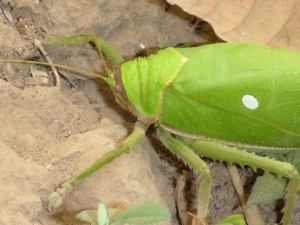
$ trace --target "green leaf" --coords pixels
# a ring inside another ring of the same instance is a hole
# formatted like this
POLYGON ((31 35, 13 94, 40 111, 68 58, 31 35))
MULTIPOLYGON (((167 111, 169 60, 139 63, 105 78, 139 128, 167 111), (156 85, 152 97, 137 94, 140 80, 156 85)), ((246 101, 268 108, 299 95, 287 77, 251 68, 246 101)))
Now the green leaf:
POLYGON ((108 214, 108 210, 105 205, 104 203, 99 203, 98 207, 98 211, 94 210, 85 210, 81 212, 76 215, 76 218, 80 219, 93 225, 108 225, 109 223, 108 214))
POLYGON ((217 224, 220 225, 245 225, 245 222, 242 216, 240 215, 234 215, 230 216, 225 219, 219 223, 217 224))
POLYGON ((286 155, 287 162, 291 163, 294 167, 295 166, 296 169, 299 174, 300 174, 300 151, 295 151, 297 150, 293 151, 292 151, 287 154, 286 155))
POLYGON ((113 218, 119 213, 123 211, 124 210, 122 210, 118 208, 106 208, 108 209, 109 221, 112 221, 112 217, 113 218))
POLYGON ((275 175, 271 174, 265 174, 262 176, 257 178, 252 190, 252 192, 245 206, 244 205, 244 210, 254 205, 261 203, 269 203, 277 200, 281 198, 285 195, 286 191, 287 183, 288 182, 286 178, 278 179, 275 175))
POLYGON ((166 207, 160 204, 153 201, 147 201, 140 204, 136 205, 135 205, 121 212, 114 217, 112 218, 111 225, 116 225, 122 223, 132 224, 139 225, 146 225, 164 221, 170 221, 171 216, 170 213, 166 207))
POLYGON ((76 213, 76 218, 77 218, 85 222, 87 222, 93 225, 98 225, 97 218, 97 211, 95 210, 85 210, 81 212, 77 214, 76 213))
POLYGON ((278 161, 285 162, 287 161, 283 153, 273 152, 269 152, 265 153, 265 155, 271 158, 274 158, 278 161))
POLYGON ((108 211, 104 203, 99 203, 98 208, 97 219, 98 217, 98 225, 108 225, 109 223, 108 215, 108 211))

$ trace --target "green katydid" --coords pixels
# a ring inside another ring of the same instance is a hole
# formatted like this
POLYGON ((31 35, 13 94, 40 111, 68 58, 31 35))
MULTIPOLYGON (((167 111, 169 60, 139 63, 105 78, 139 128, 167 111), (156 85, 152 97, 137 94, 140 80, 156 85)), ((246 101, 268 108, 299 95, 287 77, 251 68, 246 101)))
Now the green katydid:
MULTIPOLYGON (((292 165, 252 154, 240 150, 246 149, 260 151, 288 152, 294 150, 299 150, 300 145, 298 125, 300 116, 297 101, 298 75, 295 73, 300 54, 296 52, 270 48, 262 45, 243 43, 218 44, 192 48, 167 48, 152 56, 123 63, 123 58, 104 40, 100 38, 96 42, 99 47, 113 63, 121 65, 110 72, 108 77, 103 78, 112 89, 119 104, 133 113, 141 121, 136 124, 135 131, 129 136, 119 148, 99 160, 91 167, 70 181, 65 183, 62 188, 51 194, 49 208, 57 207, 65 194, 88 175, 134 147, 141 139, 150 124, 156 124, 158 131, 158 138, 173 152, 180 157, 194 169, 205 177, 200 186, 200 197, 201 205, 198 209, 199 217, 206 217, 211 185, 210 173, 208 168, 198 155, 242 165, 248 165, 254 168, 261 168, 267 172, 271 172, 289 179, 286 196, 287 200, 282 221, 283 224, 289 224, 296 197, 298 182, 298 172, 292 165), (170 133, 177 134, 175 139, 170 133)), ((49 40, 48 44, 76 44, 95 40, 92 34, 75 38, 49 40)))
MULTIPOLYGON (((124 108, 130 111, 140 120, 136 125, 135 131, 130 135, 120 147, 95 163, 92 167, 65 184, 50 196, 50 209, 61 204, 62 197, 78 183, 87 176, 124 152, 128 151, 139 142, 150 124, 156 124, 158 131, 158 137, 170 150, 181 158, 194 169, 205 177, 200 186, 198 216, 205 219, 210 195, 211 181, 209 170, 207 166, 197 155, 208 157, 222 161, 244 165, 248 165, 255 169, 260 167, 267 172, 271 172, 290 179, 287 187, 286 202, 282 224, 289 224, 295 202, 299 179, 297 170, 290 164, 263 157, 243 151, 238 149, 248 149, 257 151, 286 152, 299 149, 300 144, 298 127, 300 110, 296 100, 296 88, 300 83, 295 70, 300 56, 298 52, 272 48, 257 44, 247 43, 223 43, 191 48, 167 48, 146 58, 140 58, 127 62, 115 67, 108 77, 104 78, 114 92, 117 102, 124 108), (171 137, 171 133, 176 134, 177 138, 171 137)), ((100 38, 97 43, 109 58, 118 65, 122 59, 107 42, 100 38)), ((63 38, 43 41, 48 44, 74 43, 72 38, 63 38)), ((92 35, 77 37, 76 44, 94 40, 92 35)))

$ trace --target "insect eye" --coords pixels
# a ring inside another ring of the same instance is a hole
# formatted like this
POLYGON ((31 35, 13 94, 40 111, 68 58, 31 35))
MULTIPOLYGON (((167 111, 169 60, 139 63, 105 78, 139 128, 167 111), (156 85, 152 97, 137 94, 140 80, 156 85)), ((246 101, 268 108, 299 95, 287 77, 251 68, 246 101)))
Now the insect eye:
POLYGON ((119 93, 122 91, 121 87, 117 85, 115 86, 114 87, 114 92, 119 93))

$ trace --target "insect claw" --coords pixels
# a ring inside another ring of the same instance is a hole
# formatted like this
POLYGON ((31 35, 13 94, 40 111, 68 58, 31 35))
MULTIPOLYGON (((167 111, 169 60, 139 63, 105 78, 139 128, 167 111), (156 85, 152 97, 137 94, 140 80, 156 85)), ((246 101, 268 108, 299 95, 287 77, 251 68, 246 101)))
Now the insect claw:
POLYGON ((53 212, 55 208, 58 208, 63 202, 63 198, 67 193, 73 189, 69 182, 68 182, 61 184, 61 188, 57 188, 56 191, 51 193, 48 198, 48 202, 49 202, 47 206, 48 211, 53 212))

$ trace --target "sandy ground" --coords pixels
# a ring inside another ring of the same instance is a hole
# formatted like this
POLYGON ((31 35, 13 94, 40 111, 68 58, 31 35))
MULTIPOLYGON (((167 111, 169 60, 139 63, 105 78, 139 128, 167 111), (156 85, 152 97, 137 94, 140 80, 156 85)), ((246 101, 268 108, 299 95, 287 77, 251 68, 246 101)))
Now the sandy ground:
MULTIPOLYGON (((132 129, 135 118, 120 108, 115 101, 109 88, 101 81, 65 71, 61 71, 75 86, 63 80, 61 89, 55 87, 50 71, 42 67, 17 64, 1 63, 0 86, 0 224, 45 224, 49 225, 84 224, 75 218, 75 214, 84 209, 95 209, 101 200, 111 207, 123 208, 150 199, 160 202, 168 207, 172 214, 172 224, 180 224, 172 195, 175 187, 175 181, 180 177, 184 176, 189 188, 197 181, 197 176, 179 160, 174 157, 155 140, 146 138, 129 153, 124 155, 86 179, 67 196, 62 206, 54 212, 48 212, 46 208, 48 195, 60 184, 77 174, 97 159, 115 148, 132 129), (47 75, 40 75, 43 70, 47 75)), ((84 5, 96 34, 104 36, 127 60, 143 53, 142 44, 147 49, 159 46, 176 46, 181 43, 199 44, 220 41, 211 32, 210 28, 203 22, 196 32, 193 27, 194 17, 184 13, 178 8, 167 5, 164 1, 146 0, 132 0, 122 1, 113 0, 109 1, 88 1, 84 5)), ((28 0, 6 1, 0 5, 3 10, 0 16, 0 34, 1 44, 0 57, 4 59, 31 59, 42 60, 39 53, 34 49, 30 36, 34 35, 40 38, 60 37, 90 33, 86 20, 77 1, 48 1, 28 0)), ((223 164, 207 160, 213 176, 212 199, 210 206, 209 223, 215 224, 231 214, 240 213, 239 204, 227 169, 223 164)), ((103 74, 103 65, 99 59, 98 54, 90 44, 80 46, 46 46, 46 50, 54 62, 77 67, 103 74)), ((260 206, 269 224, 274 224, 277 218, 275 204, 260 206)), ((254 178, 251 169, 240 170, 244 183, 251 183, 254 178)), ((193 199, 194 194, 187 191, 186 197, 188 201, 193 199)), ((300 221, 298 212, 293 220, 300 221)), ((150 138, 154 134, 149 132, 150 138)))

